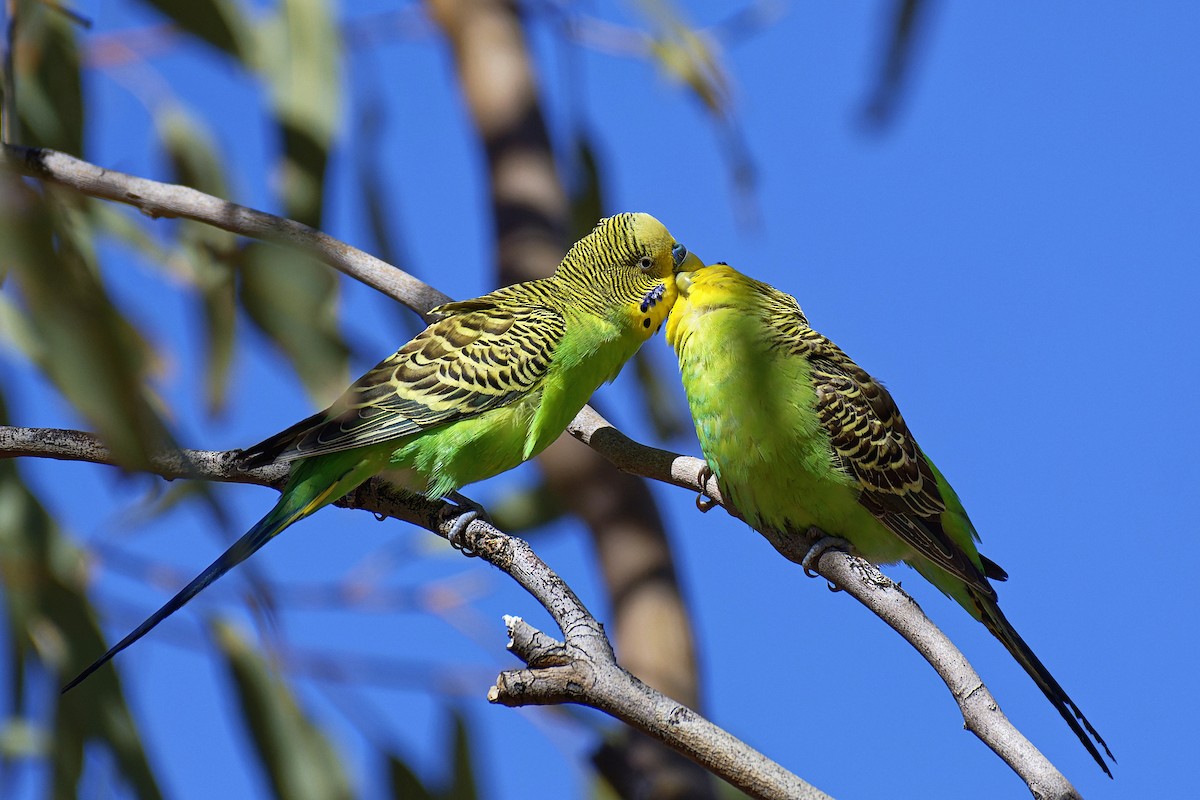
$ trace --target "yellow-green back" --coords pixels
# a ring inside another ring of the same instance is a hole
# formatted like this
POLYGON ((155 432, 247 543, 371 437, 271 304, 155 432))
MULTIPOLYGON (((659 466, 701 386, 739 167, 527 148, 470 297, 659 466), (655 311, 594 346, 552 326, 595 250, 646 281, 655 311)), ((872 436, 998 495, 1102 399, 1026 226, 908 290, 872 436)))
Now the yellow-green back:
POLYGON ((990 592, 973 540, 974 532, 955 495, 919 449, 887 391, 826 338, 810 328, 795 299, 722 263, 678 275, 680 294, 668 321, 667 336, 676 351, 702 450, 725 493, 754 526, 801 533, 812 526, 850 541, 863 555, 880 564, 906 560, 975 613, 961 586, 966 581, 990 592))
POLYGON ((503 288, 473 300, 446 304, 433 311, 440 319, 360 379, 332 407, 248 451, 248 461, 309 458, 357 448, 388 452, 392 465, 416 471, 419 490, 438 495, 507 470, 536 454, 557 437, 600 384, 615 377, 621 367, 659 327, 677 296, 672 272, 686 253, 661 223, 647 214, 622 214, 603 220, 569 251, 553 277, 503 288))

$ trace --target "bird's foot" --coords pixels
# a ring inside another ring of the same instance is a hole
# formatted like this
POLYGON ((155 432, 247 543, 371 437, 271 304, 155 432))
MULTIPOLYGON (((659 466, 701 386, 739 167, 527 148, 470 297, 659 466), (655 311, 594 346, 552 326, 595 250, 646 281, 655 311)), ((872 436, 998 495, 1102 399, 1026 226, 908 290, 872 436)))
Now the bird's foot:
POLYGON ((705 490, 708 481, 714 474, 706 462, 700 468, 697 475, 697 482, 701 489, 695 500, 696 506, 700 512, 706 513, 719 504, 716 500, 708 496, 705 490))
POLYGON ((820 537, 809 549, 801 561, 801 565, 807 578, 818 577, 815 568, 821 557, 827 550, 834 549, 850 552, 851 546, 849 542, 841 538, 828 535, 816 527, 809 529, 809 535, 816 537, 820 537))
POLYGON ((475 557, 479 555, 471 549, 467 543, 466 537, 467 529, 472 521, 478 520, 489 521, 489 518, 483 506, 454 490, 445 497, 454 502, 457 508, 451 509, 447 507, 442 511, 445 517, 453 516, 453 521, 446 537, 452 548, 459 551, 468 557, 475 557))

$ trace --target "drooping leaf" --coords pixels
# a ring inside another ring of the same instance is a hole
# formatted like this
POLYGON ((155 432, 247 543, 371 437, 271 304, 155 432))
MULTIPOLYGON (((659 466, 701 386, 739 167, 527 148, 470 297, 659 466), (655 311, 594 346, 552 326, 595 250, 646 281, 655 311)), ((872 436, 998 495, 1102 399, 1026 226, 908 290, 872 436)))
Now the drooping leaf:
POLYGON ((453 771, 449 788, 442 796, 446 800, 477 800, 478 793, 469 734, 465 717, 455 710, 452 714, 452 733, 453 771))
POLYGON ((669 440, 684 434, 691 428, 691 419, 685 412, 677 394, 672 393, 666 376, 673 371, 673 366, 665 368, 658 354, 644 347, 636 353, 634 360, 635 373, 642 397, 642 404, 659 440, 669 440))
POLYGON ((11 177, 0 176, 0 260, 10 267, 27 320, 33 360, 109 446, 118 462, 130 468, 146 467, 150 454, 171 441, 146 383, 154 355, 143 337, 113 304, 100 277, 91 241, 91 225, 79 198, 49 186, 42 195, 11 177))
POLYGON ((473 761, 468 728, 465 717, 456 711, 450 711, 451 723, 449 739, 444 750, 449 757, 450 774, 440 788, 426 784, 406 762, 394 755, 388 755, 388 777, 391 796, 399 800, 478 800, 477 781, 473 761))
POLYGON ((19 22, 16 49, 14 85, 20 124, 20 140, 22 144, 41 146, 78 154, 83 152, 83 108, 79 53, 75 39, 75 26, 70 17, 55 10, 47 4, 33 0, 21 0, 15 5, 19 22))
POLYGON ((731 112, 731 84, 720 58, 718 45, 711 37, 688 23, 682 13, 669 0, 639 0, 637 5, 655 28, 650 45, 650 53, 665 73, 687 86, 716 118, 727 118, 731 112))
MULTIPOLYGON (((53 778, 52 795, 57 798, 76 797, 85 747, 98 745, 110 752, 120 773, 139 799, 152 800, 162 797, 147 760, 138 731, 127 706, 116 670, 111 666, 101 670, 66 695, 39 696, 34 703, 26 702, 30 685, 25 679, 25 670, 35 657, 58 685, 74 675, 108 646, 85 593, 86 571, 82 553, 65 537, 33 494, 24 485, 13 460, 0 460, 0 589, 4 594, 6 646, 13 669, 10 677, 14 711, 20 716, 26 708, 51 709, 49 730, 42 733, 32 720, 16 720, 27 729, 26 745, 35 747, 42 735, 54 744, 48 750, 53 778)), ((0 425, 8 422, 0 407, 0 425)), ((6 733, 15 737, 20 729, 14 727, 6 733)))
POLYGON ((260 243, 249 243, 241 252, 240 301, 254 323, 285 352, 316 404, 326 404, 348 383, 347 348, 337 328, 336 309, 336 278, 327 267, 296 252, 260 243))
MULTIPOLYGON (((314 227, 321 227, 324 179, 328 154, 341 112, 340 93, 341 43, 331 4, 325 0, 284 0, 256 28, 255 66, 266 84, 284 155, 277 171, 281 201, 287 216, 314 227)), ((296 253, 252 243, 241 252, 241 302, 255 324, 285 351, 310 394, 319 404, 328 401, 347 383, 347 347, 336 326, 337 279, 327 267, 296 253)))
POLYGON ((396 800, 437 800, 437 795, 429 791, 421 781, 419 777, 405 762, 395 755, 389 755, 387 760, 390 795, 396 800))
POLYGON ((247 22, 239 5, 231 0, 143 0, 169 18, 184 31, 191 34, 233 56, 241 56, 248 40, 247 22))
POLYGON ((894 0, 891 20, 887 28, 887 45, 882 49, 876 81, 864 108, 863 119, 868 127, 878 131, 894 119, 911 71, 912 59, 922 24, 927 16, 930 4, 921 0, 894 0))
POLYGON ((241 711, 252 741, 265 768, 275 794, 281 800, 335 800, 352 797, 350 784, 337 751, 297 702, 287 685, 264 658, 229 623, 217 621, 212 626, 214 637, 223 655, 238 696, 241 711))
POLYGON ((574 138, 573 157, 569 170, 570 180, 569 192, 570 198, 573 241, 580 239, 589 233, 604 214, 605 208, 604 194, 597 154, 589 136, 582 131, 577 131, 574 138))
MULTIPOLYGON (((200 295, 205 336, 205 392, 209 412, 216 414, 224 408, 235 345, 237 295, 234 266, 238 256, 237 238, 232 234, 209 225, 183 220, 180 224, 178 239, 181 258, 188 265, 190 281, 200 295)), ((213 138, 202 123, 177 106, 169 106, 156 115, 157 128, 171 165, 171 180, 218 197, 229 197, 228 183, 225 178, 225 164, 219 156, 213 138)))
POLYGON ((282 197, 287 216, 315 227, 321 225, 324 178, 329 149, 341 117, 341 37, 331 4, 325 0, 283 0, 272 15, 267 16, 257 30, 257 66, 267 85, 273 111, 283 145, 283 161, 280 172, 282 197))

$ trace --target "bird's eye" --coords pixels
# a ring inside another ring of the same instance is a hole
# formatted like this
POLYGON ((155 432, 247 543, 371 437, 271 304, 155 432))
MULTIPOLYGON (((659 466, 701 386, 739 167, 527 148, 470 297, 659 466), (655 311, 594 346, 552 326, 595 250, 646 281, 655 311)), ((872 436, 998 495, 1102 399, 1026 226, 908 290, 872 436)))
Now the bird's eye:
POLYGON ((642 270, 646 271, 650 270, 653 266, 653 259, 648 256, 644 256, 639 260, 639 265, 642 270))

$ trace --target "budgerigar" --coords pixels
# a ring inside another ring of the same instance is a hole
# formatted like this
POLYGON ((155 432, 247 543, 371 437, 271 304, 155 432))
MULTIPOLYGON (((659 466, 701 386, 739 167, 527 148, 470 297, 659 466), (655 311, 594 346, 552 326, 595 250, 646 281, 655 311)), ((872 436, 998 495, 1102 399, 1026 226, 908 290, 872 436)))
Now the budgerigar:
POLYGON ((677 296, 673 273, 689 255, 654 216, 628 213, 606 218, 571 248, 552 277, 509 286, 472 300, 449 303, 434 310, 437 320, 352 385, 331 407, 240 453, 239 462, 247 468, 278 462, 291 462, 290 478, 273 509, 185 588, 64 688, 69 690, 291 524, 333 502, 382 470, 409 470, 414 489, 435 498, 510 469, 539 453, 559 436, 600 385, 615 378, 623 365, 661 325, 677 296))
POLYGON ((811 328, 795 299, 722 263, 704 267, 693 255, 676 277, 679 295, 667 321, 667 339, 675 349, 701 448, 724 496, 754 527, 801 534, 813 527, 849 542, 858 553, 874 563, 906 562, 985 625, 1033 679, 1107 775, 1112 775, 1096 745, 1112 754, 1086 718, 1001 612, 990 579, 1005 580, 1005 572, 977 551, 978 536, 953 489, 916 442, 888 391, 829 340, 811 328))

